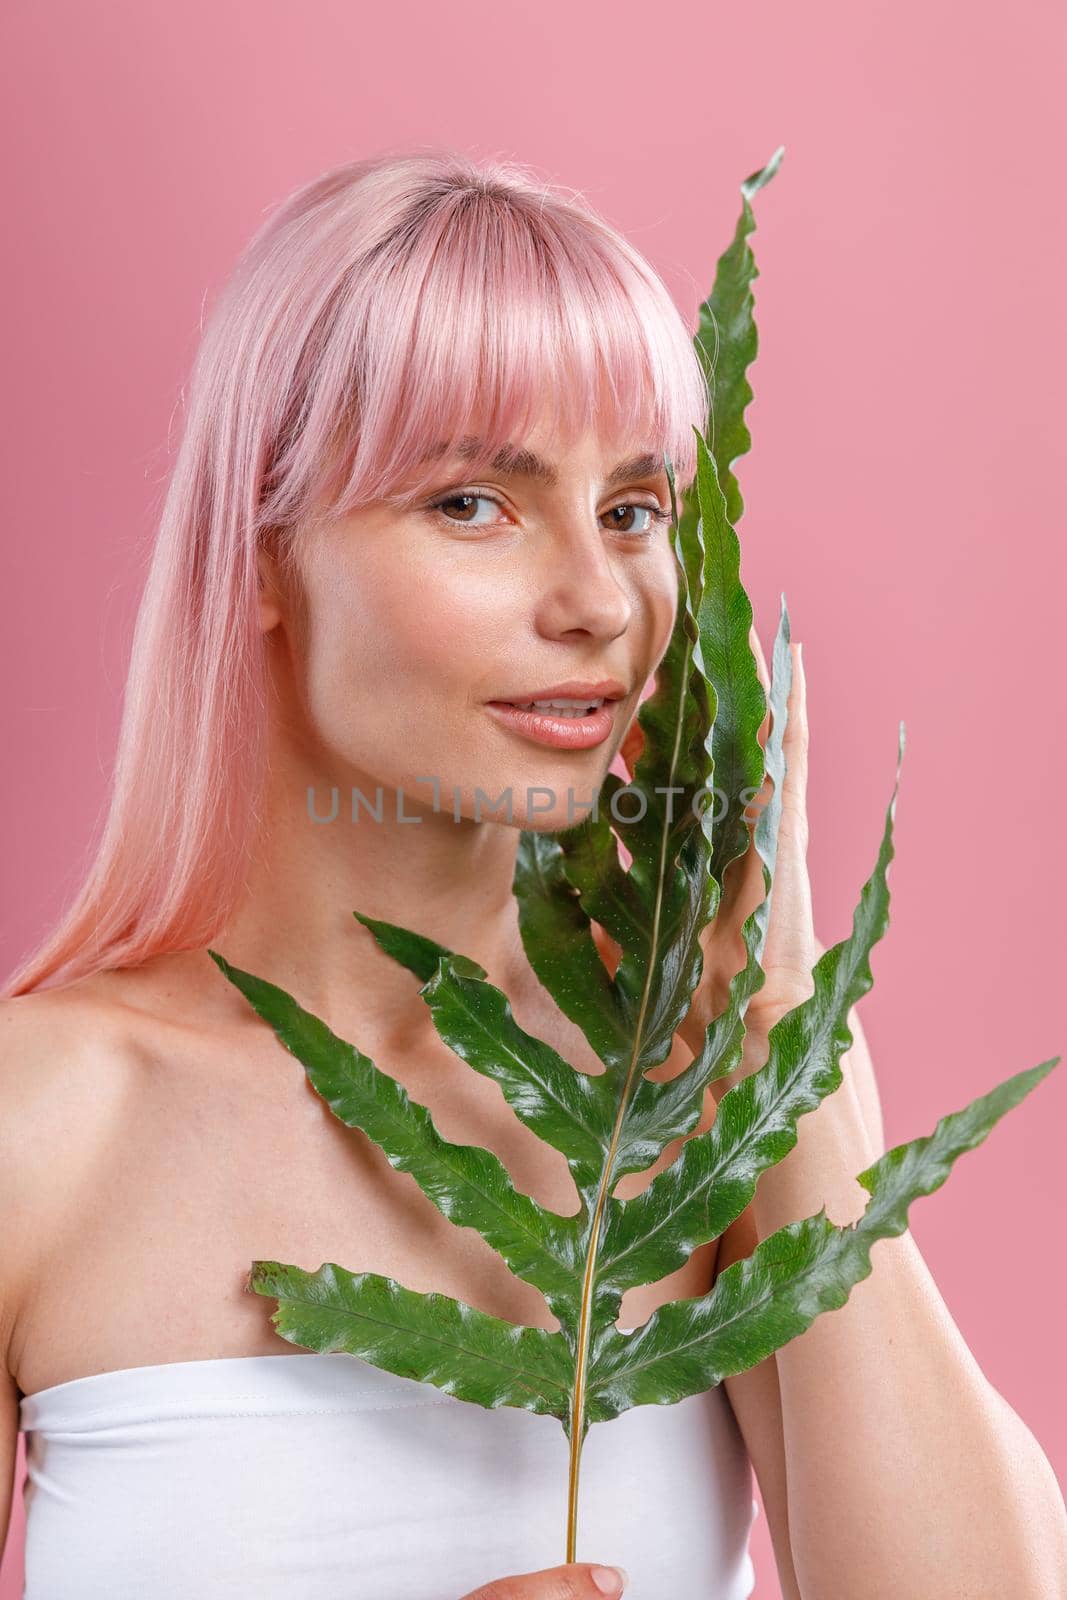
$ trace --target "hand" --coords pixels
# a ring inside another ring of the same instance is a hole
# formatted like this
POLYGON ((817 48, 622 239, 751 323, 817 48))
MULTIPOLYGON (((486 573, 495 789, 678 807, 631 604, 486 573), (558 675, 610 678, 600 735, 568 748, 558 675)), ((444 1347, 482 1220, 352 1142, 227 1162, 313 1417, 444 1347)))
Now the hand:
MULTIPOLYGON (((808 766, 808 730, 805 675, 800 645, 791 644, 793 675, 783 745, 786 764, 769 921, 761 962, 767 981, 748 1003, 742 1060, 735 1072, 711 1085, 716 1100, 743 1078, 767 1062, 770 1030, 783 1015, 806 1001, 815 992, 812 970, 824 952, 813 926, 811 885, 807 867, 808 825, 806 805, 808 766)), ((762 1176, 756 1198, 762 1235, 794 1217, 811 1214, 828 1199, 836 1221, 851 1222, 863 1213, 868 1197, 854 1176, 885 1151, 881 1112, 873 1065, 854 1006, 847 1016, 854 1043, 841 1057, 842 1084, 798 1123, 798 1143, 782 1162, 762 1176)), ((737 878, 723 898, 726 913, 720 938, 734 942, 730 975, 741 969, 746 958, 740 927, 764 897, 762 862, 752 841, 755 823, 773 788, 769 778, 747 813, 750 839, 747 851, 726 870, 727 882, 736 870, 737 878)), ((754 629, 750 637, 760 679, 769 701, 769 676, 754 629)), ((764 745, 770 723, 769 712, 757 736, 764 745)), ((727 1003, 724 988, 720 1009, 727 1003)))
MULTIPOLYGON (((766 981, 747 1006, 746 1024, 754 1036, 765 1036, 775 1021, 811 995, 814 987, 810 974, 820 952, 814 932, 810 884, 806 864, 808 833, 806 806, 808 738, 804 672, 799 646, 791 644, 793 674, 783 746, 786 765, 770 917, 761 962, 766 981)), ((740 930, 765 896, 762 861, 753 842, 756 820, 774 791, 769 776, 744 814, 750 840, 746 851, 727 866, 718 912, 700 936, 705 966, 687 1015, 677 1031, 694 1056, 701 1051, 708 1024, 726 1008, 731 980, 744 966, 748 957, 740 930)), ((636 717, 619 748, 631 777, 645 739, 636 717)), ((759 677, 769 704, 771 682, 755 626, 748 635, 759 677)), ((756 737, 765 748, 771 721, 769 708, 756 737)), ((717 1100, 737 1078, 733 1076, 713 1084, 717 1100)))
MULTIPOLYGON (((808 731, 805 676, 800 645, 791 643, 792 677, 783 742, 785 766, 769 922, 760 961, 766 980, 747 1005, 746 1023, 752 1030, 766 1032, 781 1016, 807 999, 815 991, 811 973, 820 952, 813 925, 811 886, 807 869, 808 825, 806 805, 808 768, 808 731)), ((720 911, 712 924, 712 965, 728 950, 733 957, 726 982, 745 965, 746 954, 740 928, 765 897, 763 865, 754 843, 755 823, 774 791, 770 776, 745 813, 750 845, 727 869, 720 911)), ((749 637, 761 683, 769 703, 771 683, 760 643, 753 627, 749 637)), ((769 709, 756 737, 764 748, 771 724, 769 709)))
POLYGON ((600 1600, 621 1595, 628 1579, 624 1569, 604 1566, 574 1563, 530 1573, 502 1578, 480 1587, 461 1600, 600 1600))
MULTIPOLYGON (((825 950, 814 931, 810 880, 807 869, 808 822, 807 815, 808 730, 804 668, 799 645, 791 644, 793 674, 783 746, 786 764, 769 921, 760 963, 767 978, 748 1004, 741 1062, 734 1072, 708 1086, 716 1105, 728 1090, 768 1061, 770 1029, 781 1017, 814 994, 812 970, 825 950)), ((841 1220, 855 1220, 866 1202, 852 1176, 886 1151, 875 1071, 855 1006, 847 1014, 854 1042, 841 1056, 842 1084, 798 1124, 798 1147, 760 1180, 765 1197, 778 1185, 795 1187, 780 1207, 784 1220, 816 1210, 821 1194, 843 1195, 841 1220)), ((765 897, 762 860, 752 842, 756 821, 774 790, 769 776, 745 813, 750 838, 746 851, 727 866, 718 912, 700 936, 705 965, 689 1011, 677 1033, 694 1056, 701 1052, 708 1024, 727 1007, 730 982, 748 960, 740 929, 765 897)), ((765 695, 770 698, 769 673, 754 626, 748 635, 765 695)), ((636 722, 622 743, 623 756, 633 767, 644 738, 636 722)), ((764 748, 771 721, 769 709, 756 736, 764 748)))
MULTIPOLYGON (((746 1031, 741 1063, 734 1072, 710 1085, 716 1102, 742 1078, 766 1063, 770 1028, 784 1015, 815 993, 811 973, 822 951, 814 932, 811 887, 807 868, 808 824, 806 805, 808 765, 808 731, 805 678, 801 646, 791 641, 792 675, 783 740, 785 768, 777 839, 770 913, 760 962, 766 980, 749 1002, 745 1014, 746 1031)), ((770 776, 744 813, 749 836, 748 849, 726 867, 721 905, 702 942, 709 975, 707 993, 698 1018, 704 1025, 727 1006, 729 981, 744 967, 747 955, 740 930, 765 897, 763 863, 754 843, 755 824, 774 791, 770 776)), ((770 729, 770 677, 755 627, 748 636, 769 708, 756 737, 764 748, 770 729)), ((703 1043, 703 1028, 696 1048, 703 1043)))

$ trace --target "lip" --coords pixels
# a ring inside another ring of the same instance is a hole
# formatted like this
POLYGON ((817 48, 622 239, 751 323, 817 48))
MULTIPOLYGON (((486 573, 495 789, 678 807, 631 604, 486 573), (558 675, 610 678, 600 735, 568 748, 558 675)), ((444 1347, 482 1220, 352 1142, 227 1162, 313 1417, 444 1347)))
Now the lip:
POLYGON ((595 682, 571 680, 548 687, 496 697, 488 704, 523 703, 554 698, 580 698, 587 694, 593 699, 601 698, 614 701, 623 698, 628 692, 618 680, 606 679, 595 682))
POLYGON ((504 728, 537 744, 563 750, 587 750, 603 744, 613 733, 619 700, 605 697, 604 702, 593 714, 571 717, 555 716, 548 712, 524 711, 513 705, 497 701, 486 702, 486 711, 504 728))

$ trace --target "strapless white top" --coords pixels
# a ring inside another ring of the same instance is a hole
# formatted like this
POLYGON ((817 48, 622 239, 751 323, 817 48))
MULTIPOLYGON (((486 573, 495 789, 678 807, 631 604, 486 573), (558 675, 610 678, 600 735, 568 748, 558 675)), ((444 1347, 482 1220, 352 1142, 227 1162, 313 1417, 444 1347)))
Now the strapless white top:
MULTIPOLYGON (((568 1446, 559 1420, 507 1407, 491 1410, 342 1353, 297 1352, 149 1365, 81 1377, 21 1398, 19 1423, 27 1436, 25 1600, 364 1600, 457 1600, 489 1580, 559 1565, 565 1560, 568 1446)), ((748 1533, 757 1511, 747 1451, 722 1387, 668 1406, 642 1405, 588 1430, 580 1465, 577 1559, 623 1565, 631 1576, 625 1600, 743 1600, 755 1588, 748 1533)))

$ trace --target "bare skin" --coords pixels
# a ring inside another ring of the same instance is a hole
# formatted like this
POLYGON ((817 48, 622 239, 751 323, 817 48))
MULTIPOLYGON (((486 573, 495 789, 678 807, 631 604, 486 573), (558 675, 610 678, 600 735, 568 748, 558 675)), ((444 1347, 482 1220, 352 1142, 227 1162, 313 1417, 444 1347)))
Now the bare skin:
MULTIPOLYGON (((564 1161, 517 1123, 494 1087, 438 1045, 410 975, 383 956, 350 914, 354 909, 417 929, 477 959, 510 997, 520 1025, 552 1042, 579 1070, 599 1070, 579 1033, 560 1015, 525 963, 510 890, 519 828, 566 826, 568 784, 578 806, 598 789, 671 633, 675 592, 673 559, 662 523, 648 543, 610 524, 612 507, 666 502, 666 478, 606 489, 608 474, 625 452, 588 438, 568 454, 541 446, 561 466, 558 483, 443 473, 440 490, 490 492, 502 503, 472 529, 432 519, 422 509, 371 508, 302 542, 302 605, 266 561, 260 618, 270 663, 270 778, 260 812, 264 832, 238 911, 212 942, 231 962, 281 983, 428 1105, 444 1135, 495 1150, 519 1186, 559 1212, 575 1206, 564 1161), (496 725, 483 704, 572 678, 612 676, 627 687, 611 739, 589 752, 545 750, 496 725), (311 826, 305 805, 307 788, 405 792, 404 824, 386 803, 384 824, 311 826), (509 785, 517 801, 510 823, 474 822, 474 788, 494 796, 509 785), (530 785, 551 787, 560 804, 532 819, 522 804, 530 785), (435 814, 426 798, 426 774, 440 779, 446 809, 435 814)), ((550 1327, 540 1295, 511 1277, 474 1232, 456 1229, 362 1135, 339 1124, 309 1088, 303 1072, 200 949, 0 1005, 0 1338, 9 1377, 0 1387, 0 1535, 6 1528, 20 1395, 92 1373, 222 1356, 297 1352, 269 1328, 270 1302, 244 1292, 248 1264, 259 1257, 378 1270, 418 1290, 438 1289, 510 1320, 550 1327)), ((757 1367, 723 1382, 760 1481, 784 1595, 800 1596, 795 1549, 815 1587, 873 1594, 907 1564, 909 1593, 923 1588, 930 1559, 925 1539, 898 1540, 930 1513, 926 1484, 954 1481, 959 1459, 970 1465, 965 1493, 934 1507, 945 1572, 1008 1593, 1046 1594, 1063 1571, 1063 1502, 1037 1441, 983 1380, 910 1242, 898 1241, 892 1272, 873 1276, 845 1308, 757 1367), (884 1405, 884 1428, 825 1427, 846 1373, 853 1391, 884 1405), (878 1550, 869 1486, 876 1478, 887 1513, 878 1550), (900 1434, 910 1414, 939 1422, 900 1434)), ((844 1093, 827 1097, 803 1137, 727 1233, 669 1278, 624 1296, 619 1323, 636 1326, 664 1301, 707 1292, 719 1267, 830 1192, 843 1196, 883 1135, 863 1034, 850 1022, 856 1040, 844 1093)), ((780 987, 767 984, 764 1023, 800 1002, 817 947, 810 921, 802 811, 805 733, 775 867, 780 987)), ((594 1571, 577 1567, 496 1580, 465 1600, 593 1600, 594 1571)), ((632 1198, 677 1154, 677 1144, 615 1191, 632 1198)), ((691 1059, 681 1033, 659 1076, 670 1077, 691 1059)), ((738 925, 757 864, 738 879, 738 925)), ((710 1092, 699 1130, 715 1117, 710 1092)))
MULTIPOLYGON (((261 810, 263 833, 239 908, 211 944, 234 964, 280 983, 427 1105, 444 1137, 492 1149, 521 1188, 560 1213, 578 1206, 564 1159, 515 1119, 495 1085, 465 1067, 436 1037, 412 976, 381 953, 351 911, 387 918, 475 957, 509 996, 519 1025, 550 1042, 581 1072, 603 1070, 582 1036, 539 985, 522 951, 511 884, 520 828, 566 826, 568 787, 578 807, 598 790, 671 634, 677 588, 666 528, 639 509, 671 504, 662 471, 606 489, 608 471, 647 442, 586 439, 567 453, 536 432, 522 442, 559 466, 555 486, 497 471, 469 479, 461 462, 444 463, 434 491, 494 497, 450 503, 448 514, 376 505, 309 536, 302 548, 299 602, 281 570, 264 555, 260 621, 271 670, 269 775, 261 810), (610 678, 627 688, 608 741, 588 751, 547 749, 497 725, 483 703, 573 679, 610 678), (474 820, 475 785, 491 796, 511 787, 511 821, 474 820), (383 786, 384 822, 346 820, 351 786, 372 801, 383 786), (323 815, 332 784, 341 790, 340 818, 327 826, 309 821, 307 789, 323 815), (531 785, 551 788, 558 802, 533 818, 525 802, 531 785), (433 811, 429 773, 441 779, 442 810, 433 811), (396 821, 396 791, 419 824, 396 821)), ((254 1258, 382 1272, 417 1291, 438 1290, 517 1323, 555 1326, 538 1291, 514 1278, 475 1231, 455 1228, 363 1134, 340 1123, 308 1085, 304 1071, 200 949, 0 1004, 0 1110, 11 1154, 0 1200, 18 1211, 17 1244, 1 1267, 0 1329, 13 1386, 5 1402, 72 1379, 134 1366, 299 1351, 270 1327, 274 1302, 244 1289, 254 1258)), ((619 1324, 637 1326, 665 1301, 706 1292, 714 1280, 717 1242, 700 1249, 671 1277, 624 1294, 619 1324)), ((677 1155, 679 1140, 649 1169, 619 1182, 619 1198, 635 1196, 677 1155)), ((682 1040, 654 1076, 671 1077, 692 1059, 682 1040)), ((697 1133, 714 1118, 711 1096, 697 1133)))
MULTIPOLYGON (((47 1063, 33 1096, 42 1149, 50 1151, 21 1202, 30 1226, 20 1248, 23 1287, 8 1347, 8 1368, 23 1395, 99 1371, 216 1357, 300 1352, 274 1332, 269 1320, 275 1301, 246 1292, 243 1282, 253 1258, 277 1259, 315 1269, 322 1261, 383 1273, 418 1291, 439 1290, 511 1321, 554 1327, 539 1292, 514 1277, 478 1233, 449 1224, 408 1175, 395 1172, 371 1140, 338 1121, 308 1084, 303 1069, 259 1019, 190 1020, 170 981, 179 961, 168 957, 154 972, 116 974, 113 982, 93 981, 39 1008, 36 1028, 15 1020, 8 1031, 17 1038, 70 1039, 70 1054, 47 1063)), ((430 1111, 444 1138, 484 1145, 500 1157, 520 1188, 559 1212, 574 1212, 577 1200, 563 1158, 518 1122, 494 1086, 429 1038, 407 1052, 370 1016, 348 1034, 430 1111)), ((711 1286, 714 1246, 707 1246, 668 1279, 625 1295, 619 1322, 634 1327, 664 1300, 701 1293, 711 1286)), ((521 1026, 554 1044, 580 1070, 600 1070, 584 1039, 548 1000, 513 1006, 521 1026)), ((674 1145, 648 1171, 620 1181, 620 1198, 639 1192, 678 1151, 674 1145)), ((683 1046, 656 1075, 669 1076, 691 1059, 683 1046)), ((205 955, 204 989, 226 982, 205 955)))

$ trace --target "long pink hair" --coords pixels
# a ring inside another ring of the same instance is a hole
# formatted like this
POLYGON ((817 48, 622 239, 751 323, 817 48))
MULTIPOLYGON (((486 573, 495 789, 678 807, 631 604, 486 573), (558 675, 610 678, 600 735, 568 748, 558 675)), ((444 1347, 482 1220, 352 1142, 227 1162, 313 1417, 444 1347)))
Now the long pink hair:
POLYGON ((578 194, 548 187, 521 166, 448 152, 394 154, 337 166, 297 190, 271 214, 246 247, 205 328, 194 366, 183 433, 167 492, 134 633, 108 815, 83 885, 42 944, 6 981, 4 997, 71 983, 103 969, 134 966, 157 954, 207 947, 228 919, 239 894, 257 819, 267 728, 265 656, 258 620, 256 548, 263 543, 288 565, 302 524, 390 497, 398 483, 417 494, 433 479, 433 456, 474 434, 486 445, 472 472, 509 441, 520 441, 548 403, 561 440, 576 440, 590 426, 666 450, 681 490, 696 476, 694 426, 706 430, 709 389, 693 340, 663 281, 640 253, 578 194))

